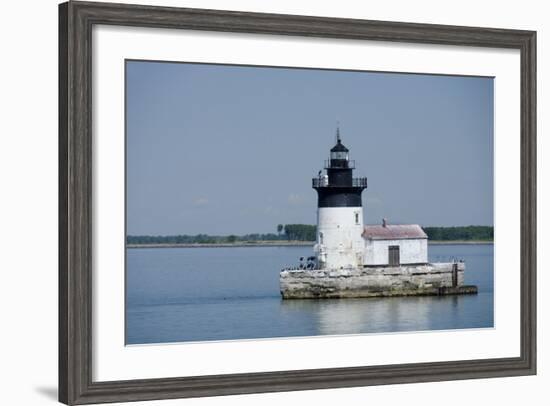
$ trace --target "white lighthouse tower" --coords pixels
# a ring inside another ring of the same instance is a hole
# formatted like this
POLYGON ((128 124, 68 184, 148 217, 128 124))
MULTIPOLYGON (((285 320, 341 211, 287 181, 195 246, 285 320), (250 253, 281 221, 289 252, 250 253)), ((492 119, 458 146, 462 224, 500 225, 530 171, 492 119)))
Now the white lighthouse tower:
POLYGON ((349 150, 342 144, 338 128, 337 131, 337 143, 330 151, 330 158, 325 164, 326 175, 320 172, 318 177, 313 179, 313 187, 318 193, 317 230, 317 241, 315 247, 319 269, 336 269, 361 268, 364 263, 365 242, 362 236, 363 230, 363 215, 361 193, 367 186, 367 178, 353 178, 354 161, 349 161, 349 150))

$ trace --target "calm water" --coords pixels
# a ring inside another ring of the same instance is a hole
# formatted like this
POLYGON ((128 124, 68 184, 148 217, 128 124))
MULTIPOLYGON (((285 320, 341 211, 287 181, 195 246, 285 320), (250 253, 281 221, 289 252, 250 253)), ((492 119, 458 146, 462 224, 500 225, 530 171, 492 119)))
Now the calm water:
POLYGON ((297 257, 311 255, 311 247, 276 247, 127 249, 127 344, 133 344, 322 335, 493 327, 493 245, 431 245, 429 249, 430 261, 447 261, 452 257, 465 259, 466 265, 465 284, 476 284, 479 290, 477 295, 456 296, 282 301, 280 297, 278 275, 280 267, 297 263, 297 257))

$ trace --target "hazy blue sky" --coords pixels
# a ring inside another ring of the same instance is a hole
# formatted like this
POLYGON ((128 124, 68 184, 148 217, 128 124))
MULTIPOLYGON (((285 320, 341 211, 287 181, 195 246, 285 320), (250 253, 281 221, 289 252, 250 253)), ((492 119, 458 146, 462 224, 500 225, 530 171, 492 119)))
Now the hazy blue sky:
POLYGON ((356 164, 355 176, 368 176, 369 186, 363 193, 365 224, 379 223, 384 216, 392 223, 417 223, 423 225, 493 225, 493 79, 487 78, 208 65, 127 61, 127 234, 239 234, 257 232, 275 232, 277 223, 316 223, 316 193, 311 187, 311 178, 316 176, 335 141, 335 123, 339 120, 342 138, 356 164))

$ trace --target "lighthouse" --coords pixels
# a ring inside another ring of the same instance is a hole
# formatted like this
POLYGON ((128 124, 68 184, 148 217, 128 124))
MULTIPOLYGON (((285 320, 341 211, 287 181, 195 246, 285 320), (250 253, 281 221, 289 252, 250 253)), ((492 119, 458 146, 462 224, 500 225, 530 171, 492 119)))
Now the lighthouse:
POLYGON ((367 177, 353 178, 353 172, 355 165, 354 161, 349 159, 349 149, 343 145, 338 127, 336 138, 336 144, 330 151, 330 155, 324 166, 326 174, 320 171, 317 177, 312 179, 312 187, 318 192, 317 223, 317 236, 315 250, 319 269, 355 269, 363 267, 364 259, 365 243, 362 234, 364 229, 363 225, 362 192, 367 186, 367 177))
POLYGON ((428 237, 418 224, 390 224, 385 217, 381 224, 363 226, 362 192, 367 186, 367 177, 354 178, 355 161, 349 159, 349 149, 344 146, 337 127, 336 142, 324 167, 312 181, 312 186, 318 193, 317 218, 317 232, 315 249, 317 266, 308 257, 308 265, 282 269, 279 276, 281 296, 286 299, 353 298, 386 297, 421 295, 450 295, 477 294, 477 286, 464 284, 465 262, 459 261, 430 263, 428 259, 428 237))

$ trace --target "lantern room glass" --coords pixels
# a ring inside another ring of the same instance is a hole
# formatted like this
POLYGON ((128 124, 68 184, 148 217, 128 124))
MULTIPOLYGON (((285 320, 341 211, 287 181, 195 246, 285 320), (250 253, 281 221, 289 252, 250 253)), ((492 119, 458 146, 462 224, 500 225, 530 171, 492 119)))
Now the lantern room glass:
POLYGON ((349 153, 344 151, 334 151, 332 152, 331 153, 331 160, 348 160, 349 158, 349 153))

